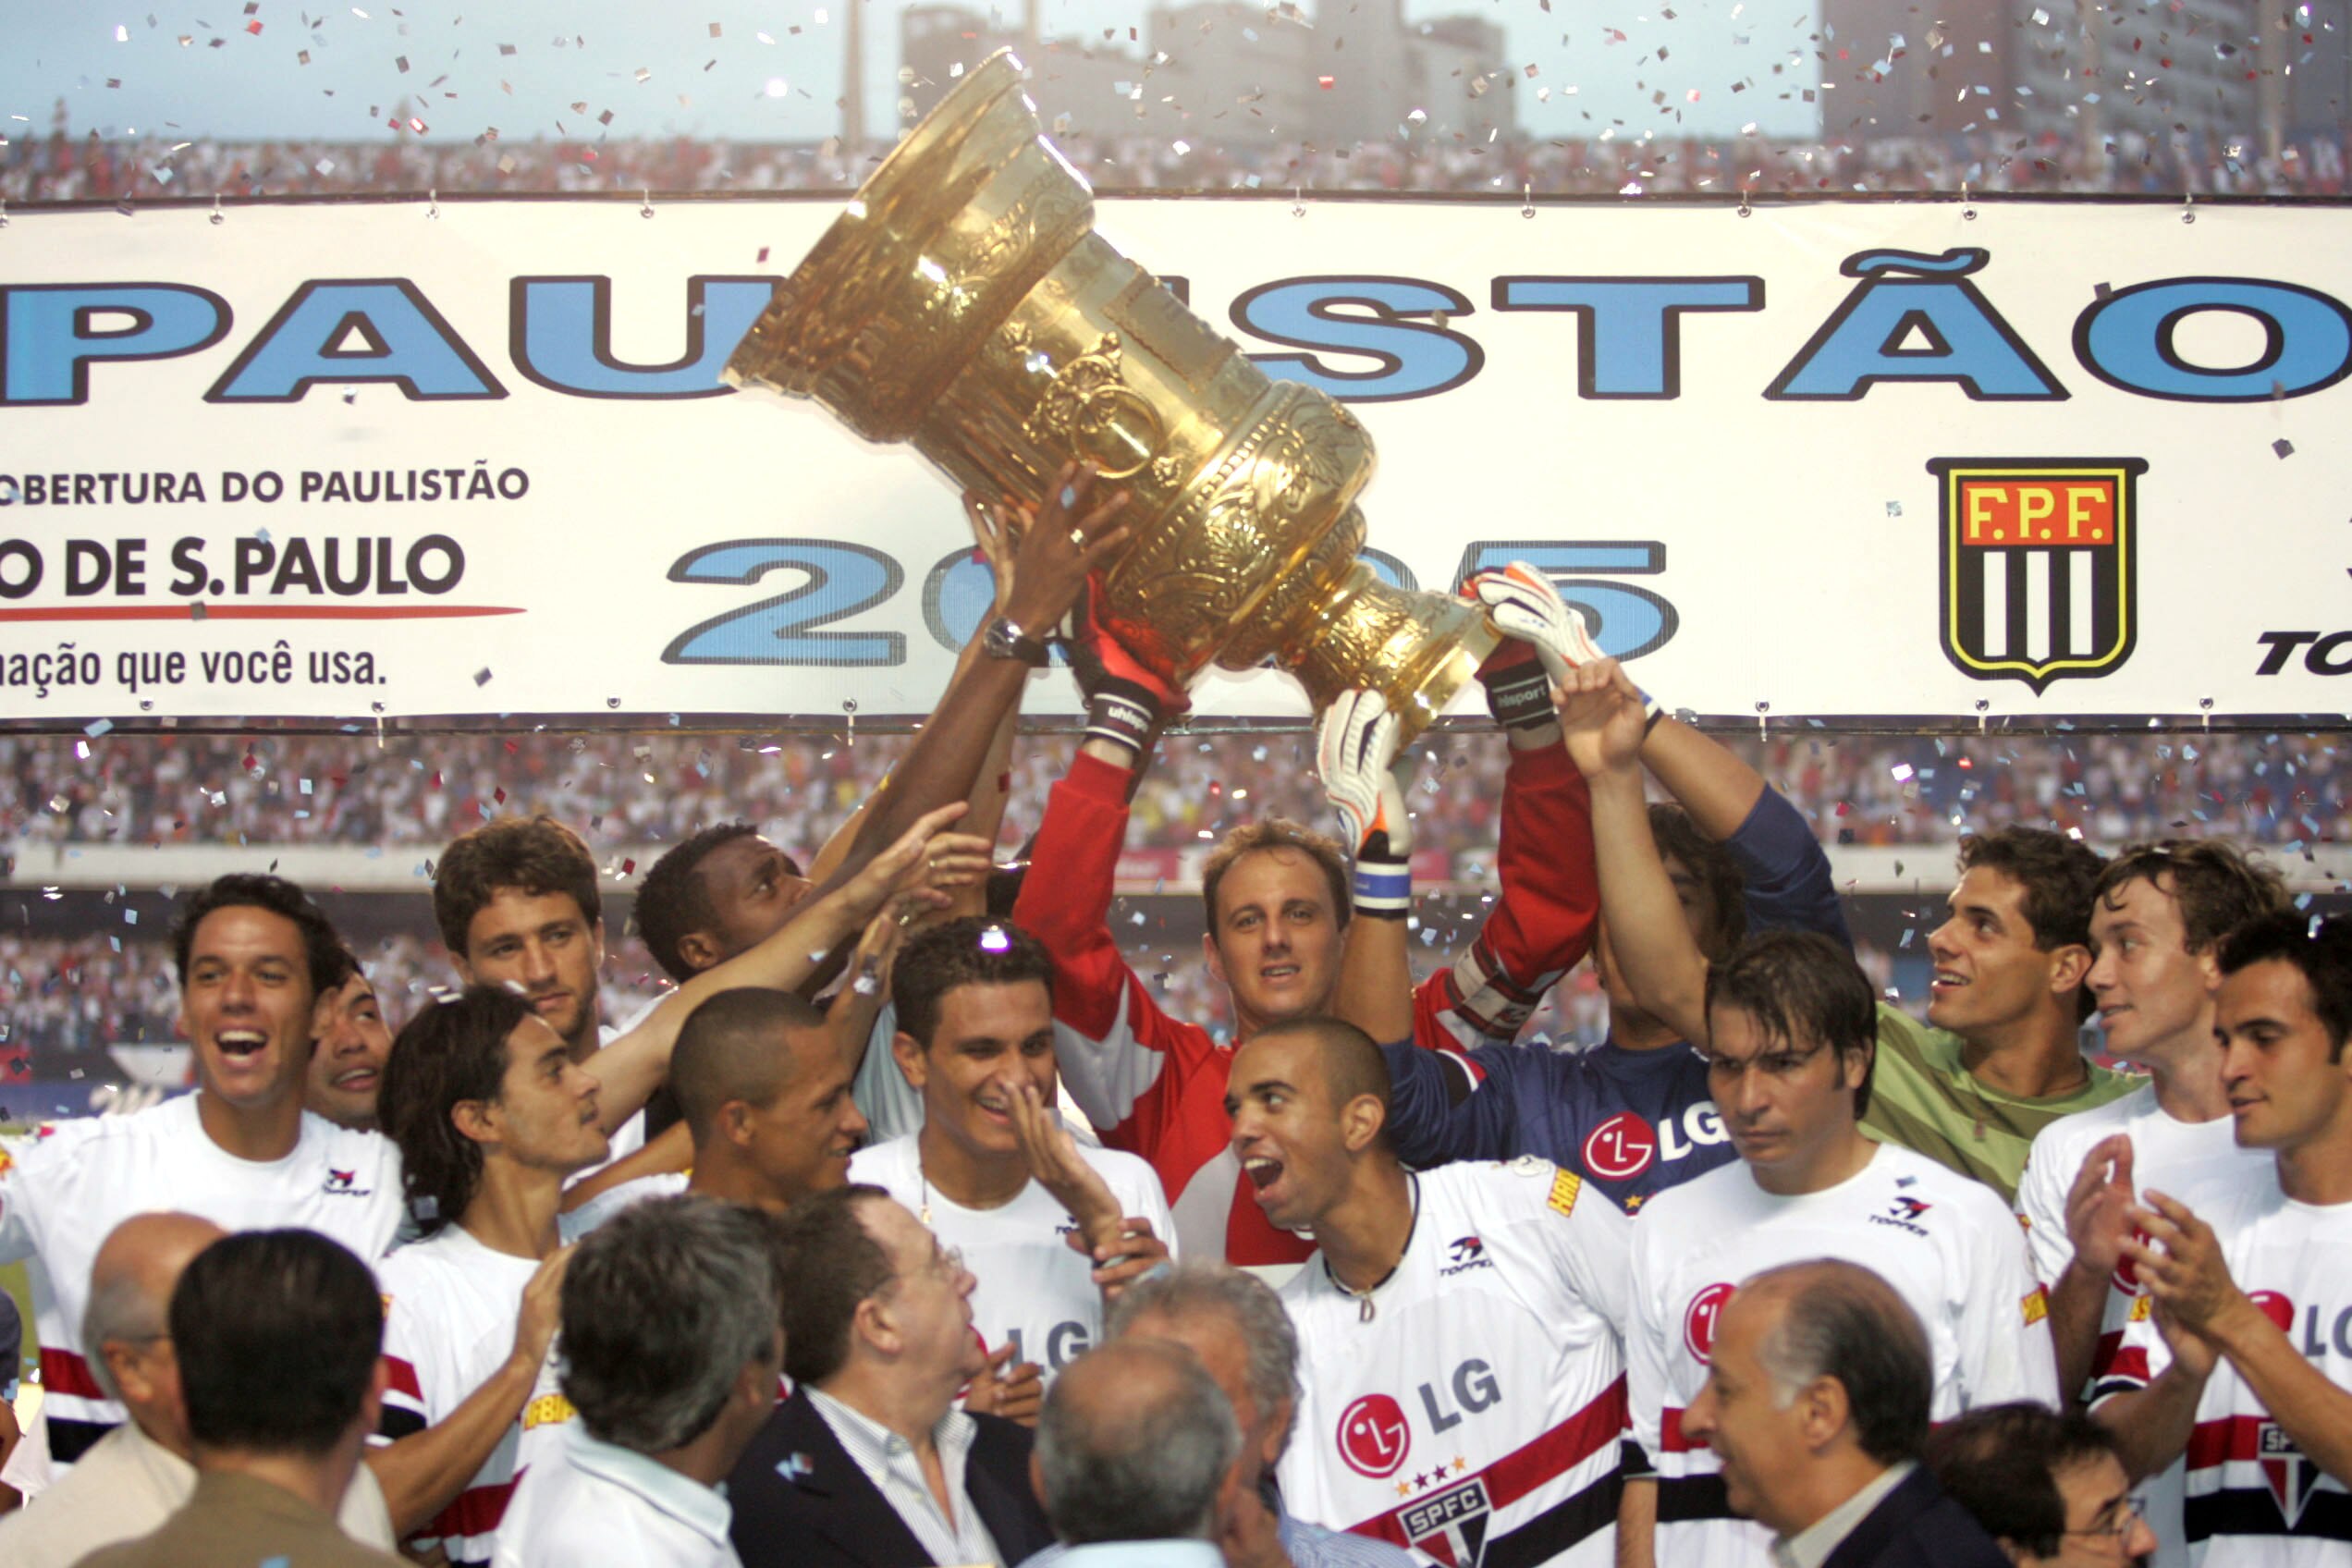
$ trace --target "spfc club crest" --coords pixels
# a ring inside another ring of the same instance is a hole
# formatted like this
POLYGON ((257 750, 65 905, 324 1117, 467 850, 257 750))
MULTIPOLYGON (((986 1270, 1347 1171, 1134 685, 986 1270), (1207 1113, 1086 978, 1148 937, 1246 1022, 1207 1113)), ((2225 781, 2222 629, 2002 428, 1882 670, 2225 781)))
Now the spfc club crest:
POLYGON ((2139 459, 1943 459, 1927 463, 1940 480, 1942 644, 1956 668, 1977 680, 2019 680, 2039 696, 2053 680, 2106 675, 2129 658, 2137 635, 2136 576, 2138 549, 2135 481, 2149 466, 2139 459))
POLYGON ((1474 1477, 1427 1497, 1400 1513, 1403 1531, 1415 1548, 1447 1568, 1482 1568, 1492 1509, 1481 1477, 1474 1477))
POLYGON ((2295 1529, 2321 1477, 2320 1470, 2310 1464, 2293 1439, 2275 1422, 2266 1420, 2260 1425, 2257 1460, 2288 1531, 2295 1529))

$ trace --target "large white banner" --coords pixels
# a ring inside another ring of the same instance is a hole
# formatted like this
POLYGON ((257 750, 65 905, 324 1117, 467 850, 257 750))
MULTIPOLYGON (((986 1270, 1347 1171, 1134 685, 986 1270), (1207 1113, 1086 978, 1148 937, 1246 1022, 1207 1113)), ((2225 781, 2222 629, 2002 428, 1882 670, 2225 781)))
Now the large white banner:
MULTIPOLYGON (((1476 565, 1525 557, 1552 573, 1661 702, 1711 717, 1957 718, 2340 713, 2352 664, 2351 211, 2029 202, 1562 207, 1260 199, 1103 202, 1098 227, 1268 368, 1350 399, 1379 445, 1381 471, 1365 497, 1375 557, 1393 577, 1442 591, 1476 565)), ((738 335, 835 213, 831 201, 463 202, 13 214, 0 236, 0 718, 278 715, 364 724, 382 715, 906 717, 930 708, 987 596, 953 496, 911 449, 865 447, 814 406, 724 391, 714 376, 738 335)), ((1302 717, 1296 687, 1264 673, 1211 679, 1195 696, 1207 717, 1302 717)), ((1072 711, 1065 675, 1036 682, 1031 714, 1072 711)))

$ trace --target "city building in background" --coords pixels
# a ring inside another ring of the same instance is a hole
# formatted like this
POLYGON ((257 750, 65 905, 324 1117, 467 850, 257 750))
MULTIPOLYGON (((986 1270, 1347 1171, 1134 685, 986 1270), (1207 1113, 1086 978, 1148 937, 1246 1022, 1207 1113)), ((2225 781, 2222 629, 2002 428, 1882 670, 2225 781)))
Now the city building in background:
POLYGON ((1031 38, 1024 29, 960 6, 915 6, 904 13, 901 28, 901 119, 920 118, 971 68, 999 48, 1014 48, 1031 68, 1030 91, 1045 122, 1058 133, 1092 137, 1186 138, 1230 146, 1301 141, 1326 149, 1421 134, 1511 141, 1520 136, 1518 70, 1508 61, 1502 27, 1473 14, 1407 22, 1400 0, 1375 0, 1321 22, 1297 6, 1213 3, 1151 8, 1143 24, 1096 35, 1031 38))

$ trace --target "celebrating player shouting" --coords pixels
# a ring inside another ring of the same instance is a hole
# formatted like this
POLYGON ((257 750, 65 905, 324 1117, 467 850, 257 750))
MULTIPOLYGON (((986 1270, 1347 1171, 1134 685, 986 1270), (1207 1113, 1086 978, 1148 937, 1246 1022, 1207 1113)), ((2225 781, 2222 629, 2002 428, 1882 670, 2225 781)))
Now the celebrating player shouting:
POLYGON ((122 1406, 101 1390, 81 1337, 96 1252, 120 1220, 148 1210, 183 1210, 231 1230, 300 1226, 324 1232, 371 1261, 390 1246, 402 1216, 398 1157, 388 1139, 342 1129, 304 1109, 305 1084, 323 998, 334 991, 341 946, 326 917, 298 886, 273 876, 227 876, 185 901, 171 934, 181 992, 180 1032, 190 1041, 197 1091, 135 1114, 67 1121, 25 1150, 12 1167, 0 1157, 0 1263, 34 1256, 44 1287, 35 1295, 52 1464, 66 1468, 125 1418, 122 1406))
MULTIPOLYGON (((1034 866, 1013 914, 1054 956, 1057 1046, 1063 1079, 1109 1146, 1138 1154, 1154 1165, 1168 1194, 1183 1249, 1248 1266, 1299 1262, 1310 1244, 1270 1225, 1239 1174, 1222 1107, 1232 1050, 1199 1025, 1169 1018, 1123 959, 1107 924, 1131 791, 1158 728, 1185 704, 1105 632, 1089 629, 1074 660, 1090 702, 1087 735, 1068 776, 1053 788, 1032 854, 1034 866)), ((1542 665, 1532 672, 1497 684, 1523 698, 1532 689, 1543 714, 1511 731, 1499 855, 1503 893, 1470 954, 1398 1002, 1411 1009, 1406 1028, 1435 1045, 1488 1033, 1511 1038, 1544 989, 1584 954, 1594 911, 1586 792, 1550 717, 1542 665)), ((1280 1021, 1329 1011, 1342 983, 1342 933, 1351 913, 1348 870, 1338 844, 1295 824, 1273 818, 1229 830, 1204 869, 1205 962, 1231 992, 1238 1043, 1280 1021)), ((1393 863, 1358 893, 1402 911, 1403 866, 1393 863)), ((1379 848, 1403 848, 1404 822, 1378 824, 1399 835, 1379 848)), ((1570 634, 1547 621, 1548 636, 1570 634)))
POLYGON ((2208 1563, 2340 1564, 2352 1558, 2352 935, 2338 918, 2308 936, 2301 917, 2286 914, 2238 929, 2222 943, 2216 1019, 2223 1083, 2240 1145, 2273 1155, 2272 1170, 2243 1174, 2199 1211, 2151 1186, 2126 1217, 2149 1237, 2122 1244, 2147 1293, 2097 1391, 2096 1417, 2114 1431, 2134 1476, 2149 1475, 2187 1455, 2185 1533, 2193 1558, 2208 1563))
POLYGON ((1615 1207, 1585 1192, 1578 1178, 1539 1159, 1407 1171, 1387 1143, 1388 1075, 1381 1052, 1362 1031, 1336 1019, 1307 1018, 1269 1024, 1234 1055, 1227 1093, 1233 1151, 1268 1222, 1285 1230, 1312 1229, 1320 1249, 1282 1291, 1302 1348, 1295 1434, 1278 1468, 1283 1502, 1300 1517, 1428 1552, 1442 1562, 1598 1565, 1611 1562, 1624 1401, 1622 1340, 1629 1222, 1615 1207))
POLYGON ((1770 1533, 1732 1517, 1714 1455, 1684 1438, 1681 1418, 1706 1380, 1716 1313, 1739 1283, 1766 1268, 1819 1257, 1841 1258, 1871 1268, 1894 1287, 1928 1328, 1935 1379, 1933 1415, 1941 1419, 1975 1404, 2055 1396, 2055 1375, 2042 1295, 2031 1278, 2015 1220, 1993 1191, 1905 1148, 1873 1143, 1856 1126, 1868 1097, 1876 1020, 1871 986, 1848 952, 1818 933, 1770 933, 1756 937, 1708 977, 1709 1084, 1742 1163, 1721 1168, 1652 1198, 1633 1228, 1632 1326, 1626 1330, 1631 1423, 1637 1460, 1654 1474, 1625 1485, 1623 1561, 1636 1568, 1732 1568, 1763 1561, 1770 1533))

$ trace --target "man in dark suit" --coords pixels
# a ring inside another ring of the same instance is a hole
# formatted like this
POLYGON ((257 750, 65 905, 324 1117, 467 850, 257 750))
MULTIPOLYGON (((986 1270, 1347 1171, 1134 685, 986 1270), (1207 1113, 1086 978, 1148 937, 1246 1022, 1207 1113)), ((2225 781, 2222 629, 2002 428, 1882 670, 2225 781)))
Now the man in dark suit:
POLYGON ((1882 1278, 1857 1265, 1827 1259, 1769 1269, 1742 1284, 1717 1316, 1708 1381, 1683 1418, 1684 1436, 1716 1452, 1732 1511, 1772 1528, 1774 1568, 2011 1568, 2007 1555, 1918 1462, 1929 1432, 1932 1376, 1927 1333, 1913 1310, 1882 1278))
POLYGON ((973 1277, 907 1209, 877 1188, 857 1184, 806 1197, 777 1223, 779 1266, 790 1286, 783 1302, 787 1372, 796 1386, 743 1454, 729 1481, 734 1544, 746 1568, 916 1568, 922 1564, 1017 1563, 1054 1539, 1028 1482, 1032 1434, 1013 1422, 956 1409, 957 1391, 986 1365, 972 1322, 973 1277))

